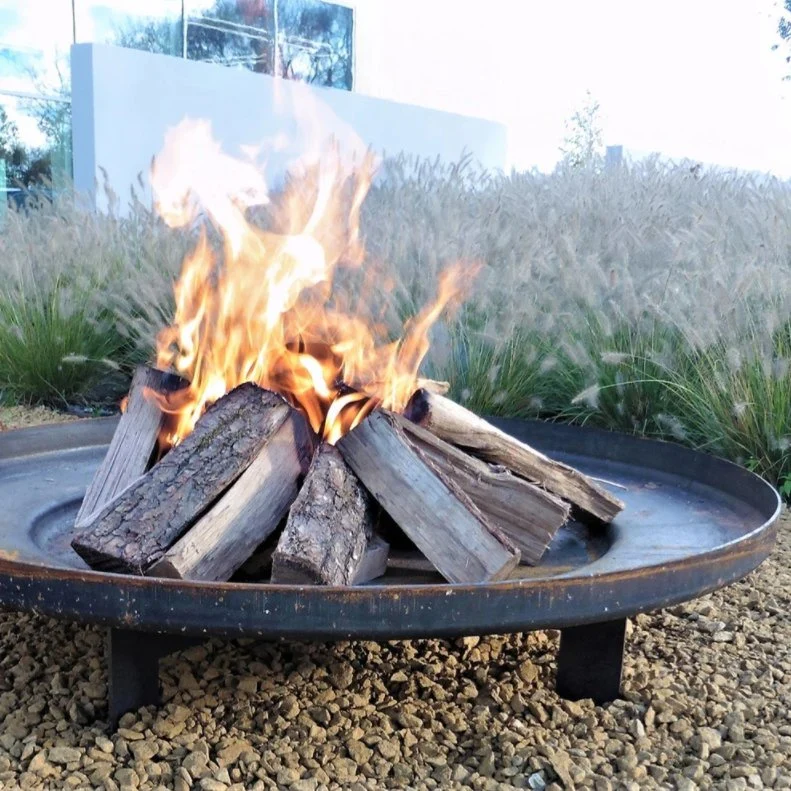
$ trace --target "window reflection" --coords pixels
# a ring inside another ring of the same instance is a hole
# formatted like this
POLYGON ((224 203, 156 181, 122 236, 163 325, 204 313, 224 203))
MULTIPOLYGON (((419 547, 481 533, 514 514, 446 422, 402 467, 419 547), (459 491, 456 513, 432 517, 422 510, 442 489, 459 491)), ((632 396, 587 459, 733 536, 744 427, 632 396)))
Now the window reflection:
POLYGON ((193 0, 188 7, 187 22, 187 57, 318 84, 351 90, 353 77, 353 13, 350 8, 316 0, 193 0))
POLYGON ((279 18, 280 35, 278 40, 282 74, 289 78, 326 86, 351 90, 353 77, 353 13, 351 8, 315 0, 281 0, 279 18))
POLYGON ((75 25, 76 41, 104 43, 162 54, 181 56, 183 49, 181 19, 182 7, 181 0, 75 0, 75 25))
POLYGON ((262 73, 274 73, 274 57, 275 19, 274 0, 216 0, 212 2, 191 2, 187 16, 187 58, 216 63, 228 66, 239 67, 262 73))
POLYGON ((43 192, 47 194, 66 187, 71 178, 71 110, 69 102, 33 100, 10 96, 0 96, 0 190, 6 200, 21 203, 31 193, 43 192))
POLYGON ((68 90, 68 66, 69 48, 72 42, 72 27, 71 4, 62 0, 14 0, 10 3, 0 3, 0 89, 25 93, 58 94, 68 90))

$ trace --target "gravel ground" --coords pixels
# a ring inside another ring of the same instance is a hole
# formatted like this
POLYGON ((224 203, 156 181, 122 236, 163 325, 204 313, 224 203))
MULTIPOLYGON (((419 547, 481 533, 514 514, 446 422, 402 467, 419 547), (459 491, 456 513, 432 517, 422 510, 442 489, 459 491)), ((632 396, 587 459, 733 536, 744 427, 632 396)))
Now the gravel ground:
POLYGON ((280 789, 480 789, 495 791, 589 787, 600 789, 791 788, 791 521, 785 516, 774 556, 746 580, 689 604, 634 619, 628 637, 623 700, 603 707, 559 700, 552 690, 557 636, 554 632, 448 641, 349 642, 338 644, 274 644, 255 641, 211 642, 170 657, 162 663, 165 706, 124 716, 118 732, 108 736, 104 729, 106 682, 102 631, 20 614, 0 614, 0 789, 201 789, 205 791, 280 789))
POLYGON ((42 424, 63 422, 77 419, 74 416, 42 406, 36 407, 12 406, 0 406, 0 432, 15 428, 29 427, 42 424))

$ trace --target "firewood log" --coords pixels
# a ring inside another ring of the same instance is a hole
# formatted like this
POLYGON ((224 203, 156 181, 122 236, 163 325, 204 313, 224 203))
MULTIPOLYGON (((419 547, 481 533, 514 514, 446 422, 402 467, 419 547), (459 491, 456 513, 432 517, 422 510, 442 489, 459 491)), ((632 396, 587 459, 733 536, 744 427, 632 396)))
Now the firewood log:
POLYGON ((537 484, 604 522, 611 522, 624 507, 622 502, 583 474, 567 465, 552 459, 507 434, 468 410, 443 396, 424 390, 417 390, 405 411, 408 418, 442 439, 489 462, 503 466, 529 481, 537 484))
POLYGON ((101 570, 141 574, 156 562, 250 465, 268 441, 292 415, 293 409, 279 396, 248 383, 239 386, 212 405, 200 419, 192 432, 157 464, 123 491, 116 498, 90 517, 72 540, 72 546, 90 566, 101 570))
POLYGON ((316 452, 302 488, 290 511, 287 522, 273 557, 272 583, 347 585, 353 583, 358 568, 362 562, 374 526, 375 506, 368 493, 334 446, 324 442, 316 452))
MULTIPOLYGON (((352 584, 362 584, 372 581, 385 574, 388 567, 388 561, 390 550, 390 545, 378 535, 374 534, 369 540, 361 562, 357 568, 352 584)), ((265 580, 269 581, 272 564, 272 559, 277 546, 269 541, 264 547, 260 547, 243 565, 240 569, 237 576, 243 581, 261 582, 265 580)))
POLYGON ((300 483, 306 473, 312 452, 312 435, 302 414, 292 410, 290 415, 270 437, 253 462, 210 510, 191 528, 147 571, 147 575, 182 579, 226 581, 275 530, 298 495, 300 483))
POLYGON ((368 490, 447 580, 458 583, 487 581, 507 578, 519 561, 520 552, 501 531, 494 527, 454 481, 436 466, 412 439, 401 417, 380 409, 370 415, 352 431, 338 441, 337 448, 368 490))
POLYGON ((172 393, 187 386, 187 381, 175 374, 165 372, 146 366, 138 366, 133 377, 126 406, 112 438, 107 452, 92 480, 83 499, 75 524, 79 529, 93 513, 105 505, 146 471, 157 444, 157 439, 167 417, 152 397, 146 394, 147 389, 162 394, 172 393))
POLYGON ((533 565, 538 563, 558 530, 569 518, 571 507, 558 497, 511 473, 504 467, 493 466, 440 439, 427 430, 409 421, 403 421, 403 429, 435 467, 456 483, 493 525, 503 531, 520 550, 522 563, 533 565))
POLYGON ((362 562, 358 565, 353 580, 353 584, 361 584, 375 580, 385 574, 387 567, 387 561, 390 548, 389 544, 374 533, 369 540, 363 556, 362 562))

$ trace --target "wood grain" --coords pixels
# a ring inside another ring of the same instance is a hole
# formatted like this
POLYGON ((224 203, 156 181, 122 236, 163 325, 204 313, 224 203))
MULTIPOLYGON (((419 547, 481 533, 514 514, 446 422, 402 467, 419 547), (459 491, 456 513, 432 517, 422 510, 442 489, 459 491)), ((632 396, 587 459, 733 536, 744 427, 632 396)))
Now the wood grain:
POLYGON ((270 438, 289 417, 291 408, 279 396, 251 384, 243 384, 220 399, 203 415, 192 432, 157 464, 91 517, 72 540, 73 549, 91 566, 100 570, 142 574, 161 557, 249 466, 270 438))
POLYGON ((369 540, 364 553, 362 561, 357 567, 352 584, 362 584, 376 579, 384 575, 387 569, 387 561, 390 549, 389 544, 380 537, 374 534, 369 540))
POLYGON ((493 466, 437 438, 434 434, 411 422, 405 420, 402 427, 410 438, 442 473, 456 483, 493 525, 502 530, 521 551, 522 563, 533 565, 538 563, 560 527, 568 520, 571 509, 562 499, 515 475, 503 467, 493 466))
POLYGON ((381 409, 373 413, 351 432, 339 440, 337 445, 344 458, 369 491, 446 579, 452 582, 478 582, 507 578, 519 561, 520 551, 498 530, 494 527, 454 482, 438 469, 411 439, 400 417, 381 409))
POLYGON ((298 495, 300 484, 310 462, 313 446, 310 430, 302 414, 292 410, 289 416, 271 436, 252 463, 211 509, 191 528, 147 571, 147 575, 181 579, 228 581, 262 543, 274 532, 298 495))
POLYGON ((147 389, 162 394, 174 392, 187 386, 187 381, 178 376, 146 366, 139 366, 136 370, 131 383, 126 409, 122 415, 104 458, 88 487, 75 521, 77 528, 83 527, 89 517, 146 472, 166 417, 154 399, 145 393, 147 389))
POLYGON ((424 427, 440 438, 489 462, 503 466, 520 476, 544 488, 604 522, 611 522, 624 507, 624 503, 578 471, 545 455, 505 433, 465 408, 441 395, 424 390, 418 390, 405 411, 409 419, 424 427))

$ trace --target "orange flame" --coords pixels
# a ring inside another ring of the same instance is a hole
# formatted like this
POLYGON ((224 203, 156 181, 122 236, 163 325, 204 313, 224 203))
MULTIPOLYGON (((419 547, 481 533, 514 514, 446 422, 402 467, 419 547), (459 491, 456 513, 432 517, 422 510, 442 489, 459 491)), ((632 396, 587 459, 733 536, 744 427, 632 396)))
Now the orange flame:
POLYGON ((457 265, 443 272, 435 301, 406 323, 402 338, 393 341, 385 328, 361 311, 343 309, 349 295, 333 293, 333 276, 338 265, 359 266, 364 256, 359 230, 359 211, 372 179, 373 159, 366 155, 360 167, 352 170, 343 165, 337 145, 313 163, 309 191, 293 182, 274 200, 256 163, 228 157, 213 138, 207 122, 184 121, 167 135, 164 150, 153 165, 152 180, 158 211, 173 226, 186 225, 205 212, 222 235, 222 256, 214 250, 207 231, 203 231, 194 250, 185 258, 175 289, 175 320, 157 337, 158 366, 175 369, 191 382, 189 387, 172 396, 164 408, 176 415, 169 443, 176 444, 190 432, 207 407, 237 385, 250 381, 279 393, 305 413, 313 429, 332 444, 378 406, 401 412, 416 388, 418 369, 429 347, 428 332, 448 304, 460 300, 462 276, 470 271, 457 265), (247 221, 248 208, 266 203, 280 233, 263 230, 247 221))

